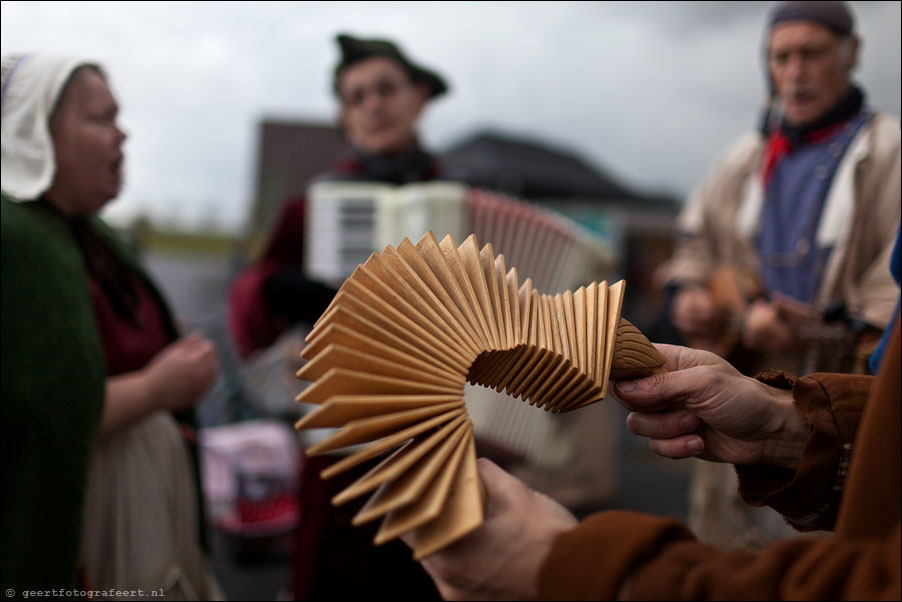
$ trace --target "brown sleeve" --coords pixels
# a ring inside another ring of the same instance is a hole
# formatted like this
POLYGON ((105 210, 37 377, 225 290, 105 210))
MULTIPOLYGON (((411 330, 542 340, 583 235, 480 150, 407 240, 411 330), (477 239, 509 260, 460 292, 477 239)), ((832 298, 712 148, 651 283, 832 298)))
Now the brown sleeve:
POLYGON ((543 563, 539 576, 539 600, 569 600, 612 599, 635 565, 658 553, 661 548, 678 541, 690 541, 694 539, 691 533, 676 520, 627 511, 609 511, 590 516, 573 529, 558 538, 543 563))
POLYGON ((689 532, 674 520, 627 512, 612 511, 594 515, 558 539, 541 567, 539 578, 539 600, 602 600, 606 599, 665 600, 866 599, 871 600, 898 599, 902 569, 900 524, 881 538, 855 540, 799 538, 780 542, 757 554, 740 550, 725 551, 697 542, 689 532))
POLYGON ((754 506, 769 506, 784 515, 791 524, 800 530, 832 529, 850 460, 856 432, 874 377, 822 373, 796 378, 783 373, 761 374, 758 379, 772 386, 793 390, 794 405, 809 424, 811 433, 798 469, 794 471, 772 466, 737 466, 740 493, 747 504, 754 506))

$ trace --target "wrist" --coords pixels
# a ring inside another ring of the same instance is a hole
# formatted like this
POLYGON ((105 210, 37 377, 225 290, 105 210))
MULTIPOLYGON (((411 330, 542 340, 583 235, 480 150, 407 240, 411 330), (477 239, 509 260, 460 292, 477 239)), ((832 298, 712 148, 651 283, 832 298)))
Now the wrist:
POLYGON ((799 413, 795 406, 791 390, 771 387, 763 384, 767 388, 772 401, 773 412, 771 434, 765 441, 762 457, 762 464, 778 466, 794 470, 798 468, 800 462, 810 434, 809 426, 799 413))
POLYGON ((136 391, 137 402, 143 413, 148 413, 160 406, 164 405, 166 397, 163 393, 163 388, 148 365, 140 371, 138 380, 140 385, 136 391))
POLYGON ((104 405, 99 432, 100 438, 105 438, 114 434, 131 424, 141 419, 153 410, 155 400, 159 399, 156 392, 152 390, 150 382, 145 371, 141 370, 106 378, 104 405))

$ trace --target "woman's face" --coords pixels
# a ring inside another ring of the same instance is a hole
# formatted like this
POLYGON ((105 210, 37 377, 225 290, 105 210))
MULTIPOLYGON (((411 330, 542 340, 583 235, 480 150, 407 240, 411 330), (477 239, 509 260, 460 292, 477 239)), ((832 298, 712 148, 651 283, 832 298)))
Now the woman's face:
POLYGON ((90 215, 96 213, 110 200, 118 196, 123 180, 123 158, 122 145, 126 137, 117 124, 118 106, 104 77, 94 69, 84 67, 77 70, 65 88, 49 124, 54 145, 57 169, 52 185, 45 196, 66 215, 90 215))

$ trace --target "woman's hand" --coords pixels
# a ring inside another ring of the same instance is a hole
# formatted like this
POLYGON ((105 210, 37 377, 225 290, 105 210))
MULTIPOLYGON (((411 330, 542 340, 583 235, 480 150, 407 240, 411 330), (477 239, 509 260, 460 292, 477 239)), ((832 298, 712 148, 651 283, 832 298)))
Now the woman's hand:
POLYGON ((198 333, 193 333, 174 342, 158 353, 144 369, 144 378, 148 389, 157 399, 156 407, 172 410, 180 410, 190 408, 197 404, 214 382, 218 373, 218 362, 214 346, 210 341, 198 333))
POLYGON ((218 362, 214 346, 210 341, 198 333, 193 333, 172 343, 163 349, 141 370, 107 378, 105 400, 100 426, 100 437, 106 437, 137 421, 156 410, 162 409, 175 411, 189 408, 199 403, 214 382, 218 372, 218 362))

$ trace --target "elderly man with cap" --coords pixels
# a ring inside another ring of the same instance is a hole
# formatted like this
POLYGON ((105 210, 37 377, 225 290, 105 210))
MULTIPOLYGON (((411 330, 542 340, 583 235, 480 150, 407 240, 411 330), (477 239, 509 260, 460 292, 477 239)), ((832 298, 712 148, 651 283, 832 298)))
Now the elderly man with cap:
MULTIPOLYGON (((352 154, 339 162, 331 171, 318 177, 317 181, 375 181, 396 184, 434 180, 443 175, 437 160, 420 147, 417 129, 420 118, 429 101, 447 92, 447 85, 438 74, 413 62, 391 41, 337 35, 341 56, 334 70, 333 89, 339 104, 339 125, 342 134, 352 147, 352 154)), ((293 579, 295 599, 328 599, 351 600, 374 599, 439 599, 438 593, 427 574, 412 559, 409 551, 400 541, 376 548, 372 543, 377 525, 370 529, 353 527, 350 522, 360 506, 333 508, 331 498, 372 467, 372 462, 325 481, 319 474, 343 456, 332 455, 306 458, 302 464, 300 493, 301 521, 297 532, 293 579)), ((240 274, 231 290, 229 323, 234 338, 243 357, 270 346, 296 324, 312 324, 325 310, 336 291, 306 276, 303 267, 305 197, 290 200, 284 208, 261 260, 240 274)), ((280 345, 270 348, 278 355, 280 345)))
MULTIPOLYGON (((843 2, 783 2, 771 8, 765 40, 765 57, 772 98, 761 129, 743 136, 726 150, 689 200, 680 221, 681 238, 675 257, 660 273, 673 294, 669 310, 672 322, 688 345, 718 352, 747 374, 778 367, 797 374, 818 371, 864 372, 866 356, 893 313, 897 290, 887 268, 900 220, 900 125, 898 119, 868 107, 862 90, 851 81, 860 45, 848 7, 843 2)), ((758 548, 792 531, 773 511, 743 506, 736 493, 736 476, 728 466, 700 463, 694 467, 690 496, 690 525, 699 537, 712 544, 758 548)))
MULTIPOLYGON (((398 184, 438 179, 443 173, 436 159, 420 147, 417 129, 419 120, 428 102, 446 92, 448 87, 439 75, 409 60, 394 43, 383 40, 362 40, 344 34, 336 37, 342 54, 334 72, 333 89, 339 103, 339 125, 342 133, 353 149, 352 154, 342 160, 329 172, 318 177, 316 181, 374 181, 398 184)), ((270 345, 292 325, 301 322, 312 323, 325 310, 335 291, 321 283, 308 278, 303 271, 303 252, 305 197, 299 197, 286 203, 260 260, 241 274, 232 287, 229 303, 229 326, 240 353, 245 356, 270 345)))
MULTIPOLYGON (((900 127, 898 119, 868 107, 863 91, 851 81, 860 45, 848 7, 843 2, 785 2, 776 5, 770 13, 765 43, 768 83, 773 96, 760 131, 751 132, 729 146, 689 200, 679 223, 681 238, 675 258, 661 271, 662 281, 674 292, 669 308, 670 319, 685 342, 727 355, 739 341, 745 350, 767 354, 770 367, 776 354, 785 354, 788 370, 827 369, 845 371, 855 368, 855 348, 864 352, 889 321, 895 300, 895 287, 886 270, 900 218, 900 127), (846 358, 839 343, 851 340, 846 358), (828 325, 830 316, 845 318, 828 325), (840 323, 851 325, 844 334, 840 323)), ((757 363, 745 353, 746 370, 752 371, 757 363)))

